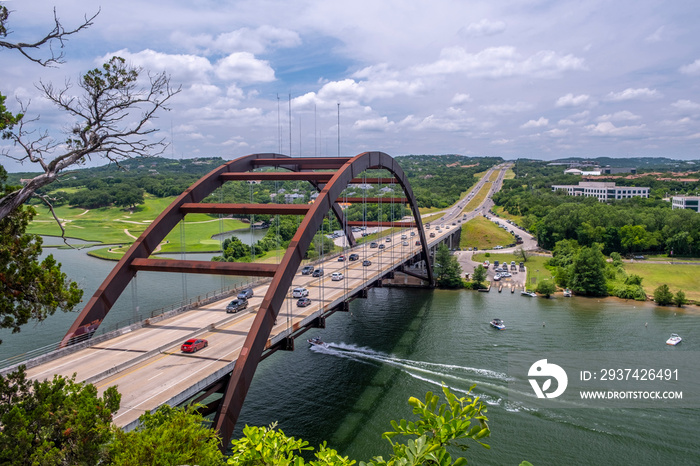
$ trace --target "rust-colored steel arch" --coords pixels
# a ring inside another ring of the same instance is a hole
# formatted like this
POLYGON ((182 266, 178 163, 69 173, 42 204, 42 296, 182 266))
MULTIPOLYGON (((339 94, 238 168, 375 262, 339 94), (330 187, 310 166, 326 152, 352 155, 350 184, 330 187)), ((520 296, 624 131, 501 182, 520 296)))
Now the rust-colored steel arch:
MULTIPOLYGON (((226 163, 218 167, 193 184, 165 209, 151 224, 133 244, 95 292, 69 329, 61 342, 62 347, 89 337, 100 325, 124 290, 139 270, 156 270, 153 265, 148 265, 150 255, 167 235, 187 214, 197 210, 197 204, 228 180, 234 174, 246 173, 263 166, 279 166, 294 171, 309 169, 325 169, 339 166, 340 160, 335 158, 329 163, 320 158, 316 159, 294 159, 284 155, 272 153, 264 153, 245 156, 226 163)), ((195 261, 173 261, 169 264, 179 263, 181 269, 169 271, 200 273, 248 275, 253 276, 273 276, 273 271, 244 270, 232 271, 220 265, 226 263, 209 263, 208 272, 203 271, 202 265, 195 265, 195 261)), ((332 210, 345 229, 351 246, 356 243, 350 228, 343 220, 342 208, 334 202, 332 210)), ((270 179, 282 179, 283 173, 268 173, 260 177, 270 179)), ((308 180, 318 189, 320 184, 311 171, 312 176, 308 180)), ((301 212, 287 212, 291 214, 304 214, 301 212)), ((245 213, 242 206, 238 213, 245 213)))
MULTIPOLYGON (((237 360, 215 417, 214 425, 226 444, 231 437, 246 395, 274 324, 275 320, 302 259, 325 216, 336 202, 349 183, 365 170, 372 168, 389 170, 401 186, 412 211, 419 232, 424 258, 428 262, 428 250, 424 231, 414 195, 403 170, 393 158, 383 152, 365 152, 345 161, 325 186, 305 217, 288 247, 265 295, 237 360)), ((432 269, 427 267, 429 281, 432 286, 434 282, 432 269)), ((332 168, 335 159, 328 158, 328 168, 332 168)), ((286 165, 287 161, 274 161, 280 165, 286 165)), ((305 159, 302 163, 306 163, 310 159, 305 159)))

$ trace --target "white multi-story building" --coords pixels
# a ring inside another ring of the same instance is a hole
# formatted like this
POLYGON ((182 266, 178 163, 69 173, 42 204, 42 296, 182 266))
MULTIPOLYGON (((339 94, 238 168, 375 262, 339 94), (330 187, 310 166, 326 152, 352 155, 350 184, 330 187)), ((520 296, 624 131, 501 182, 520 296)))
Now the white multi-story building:
POLYGON ((673 196, 672 199, 672 209, 687 209, 692 210, 696 212, 700 212, 700 197, 694 196, 673 196))
POLYGON ((635 197, 649 198, 650 187, 617 187, 614 182, 579 182, 578 185, 552 185, 552 191, 562 190, 566 190, 569 195, 576 196, 596 197, 599 201, 603 201, 625 199, 635 197))

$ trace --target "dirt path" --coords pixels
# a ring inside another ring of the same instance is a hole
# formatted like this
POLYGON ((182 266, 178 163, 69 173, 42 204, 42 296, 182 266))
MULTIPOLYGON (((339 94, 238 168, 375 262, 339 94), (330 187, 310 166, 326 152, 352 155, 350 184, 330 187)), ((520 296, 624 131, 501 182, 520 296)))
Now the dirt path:
POLYGON ((128 229, 124 229, 123 231, 126 235, 135 240, 137 237, 131 234, 128 229))

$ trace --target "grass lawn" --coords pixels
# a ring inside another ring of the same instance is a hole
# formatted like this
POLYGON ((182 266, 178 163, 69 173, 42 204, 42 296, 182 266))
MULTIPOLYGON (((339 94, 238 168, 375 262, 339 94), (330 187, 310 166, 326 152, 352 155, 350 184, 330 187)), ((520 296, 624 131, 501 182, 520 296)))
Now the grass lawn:
MULTIPOLYGON (((175 198, 157 198, 146 194, 145 203, 132 212, 116 207, 94 209, 90 210, 65 206, 56 207, 56 214, 63 222, 67 237, 110 244, 129 246, 175 198)), ((247 229, 249 225, 238 220, 213 218, 204 214, 187 215, 184 229, 185 251, 192 252, 217 251, 221 249, 219 241, 210 237, 219 233, 239 229, 247 229)), ((54 236, 60 236, 61 232, 49 210, 42 206, 38 206, 35 220, 30 223, 28 231, 35 234, 54 236)), ((181 252, 181 238, 180 227, 176 227, 166 238, 167 243, 163 244, 162 252, 181 252)), ((102 251, 95 251, 98 257, 118 258, 122 255, 107 252, 108 248, 102 251)))
POLYGON ((654 290, 659 286, 666 283, 674 294, 679 290, 683 290, 687 298, 696 302, 700 302, 700 265, 690 264, 669 264, 647 263, 636 262, 634 263, 624 263, 624 268, 627 274, 637 274, 643 278, 642 285, 647 295, 653 295, 654 290))
POLYGON ((494 223, 481 216, 478 216, 462 225, 462 230, 460 244, 460 248, 476 247, 480 249, 490 249, 497 245, 505 245, 514 242, 513 237, 510 233, 501 228, 497 227, 494 223))
POLYGON ((509 168, 510 169, 507 169, 505 174, 504 175, 504 179, 513 179, 515 178, 515 174, 513 170, 509 168))

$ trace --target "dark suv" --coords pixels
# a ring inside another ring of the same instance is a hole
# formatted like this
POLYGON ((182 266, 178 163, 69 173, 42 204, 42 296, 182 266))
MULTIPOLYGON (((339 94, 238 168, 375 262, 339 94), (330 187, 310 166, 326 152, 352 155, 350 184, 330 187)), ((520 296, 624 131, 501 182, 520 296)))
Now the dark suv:
POLYGON ((324 272, 322 268, 321 268, 314 270, 312 274, 312 277, 320 277, 324 275, 324 272))
POLYGON ((349 260, 352 261, 357 261, 359 259, 359 255, 355 253, 349 255, 349 260))
POLYGON ((243 299, 234 299, 227 305, 226 310, 227 313, 235 313, 241 310, 243 310, 247 308, 247 304, 248 304, 247 300, 243 299))

